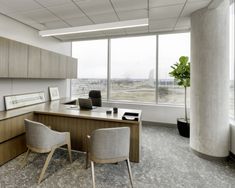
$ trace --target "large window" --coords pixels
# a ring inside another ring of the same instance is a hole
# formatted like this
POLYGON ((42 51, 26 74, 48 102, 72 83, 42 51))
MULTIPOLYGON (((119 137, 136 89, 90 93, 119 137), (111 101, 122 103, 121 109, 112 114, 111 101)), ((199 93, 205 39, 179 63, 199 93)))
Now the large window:
POLYGON ((234 0, 233 2, 230 6, 230 36, 229 34, 230 40, 229 39, 230 43, 230 117, 233 118, 234 118, 234 65, 235 61, 234 54, 234 22, 234 8, 235 10, 234 4, 234 0))
POLYGON ((120 100, 150 102, 155 102, 155 97, 156 59, 156 36, 145 36, 143 37, 137 37, 125 38, 111 39, 111 83, 110 98, 113 100, 120 100))
MULTIPOLYGON (((184 88, 178 86, 174 79, 168 75, 171 70, 171 66, 177 62, 178 62, 180 56, 186 56, 190 57, 190 34, 188 33, 180 33, 178 34, 171 34, 159 35, 158 50, 158 101, 159 103, 170 104, 183 104, 184 102, 184 88)), ((187 98, 189 101, 189 94, 187 98)))
POLYGON ((78 79, 73 79, 71 84, 72 84, 71 90, 72 96, 73 97, 86 97, 88 94, 90 90, 101 90, 102 92, 102 98, 107 98, 107 57, 108 59, 107 52, 107 46, 108 40, 97 40, 93 41, 89 41, 73 42, 72 47, 73 58, 74 57, 78 59, 78 79))
POLYGON ((155 104, 157 103, 164 104, 182 105, 184 102, 184 89, 180 87, 175 83, 174 79, 169 76, 170 68, 173 64, 177 62, 180 56, 190 56, 190 33, 179 33, 177 34, 153 35, 146 36, 130 37, 117 38, 100 40, 96 40, 73 42, 73 57, 78 58, 78 79, 73 79, 71 85, 72 97, 86 97, 90 90, 97 89, 102 91, 102 98, 105 99, 114 101, 143 102, 155 104))

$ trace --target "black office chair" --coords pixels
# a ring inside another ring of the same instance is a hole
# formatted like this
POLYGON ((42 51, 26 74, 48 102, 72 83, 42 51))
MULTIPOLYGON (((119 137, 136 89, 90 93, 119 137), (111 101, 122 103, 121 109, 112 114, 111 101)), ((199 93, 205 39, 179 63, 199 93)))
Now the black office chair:
POLYGON ((99 90, 91 90, 89 93, 89 97, 92 101, 92 105, 95 106, 101 107, 102 105, 101 91, 99 90))

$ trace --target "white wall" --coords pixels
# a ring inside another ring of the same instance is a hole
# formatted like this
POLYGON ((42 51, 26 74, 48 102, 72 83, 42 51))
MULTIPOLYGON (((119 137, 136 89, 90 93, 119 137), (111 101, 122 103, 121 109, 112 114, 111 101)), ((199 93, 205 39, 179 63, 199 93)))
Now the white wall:
POLYGON ((180 106, 174 106, 160 105, 134 104, 129 103, 129 104, 118 103, 104 102, 103 101, 103 105, 109 107, 114 107, 130 109, 138 109, 142 110, 142 120, 145 121, 163 123, 172 124, 176 124, 177 118, 184 117, 184 108, 180 106))
POLYGON ((40 37, 37 30, 34 29, 25 25, 10 18, 0 14, 0 36, 3 37, 18 41, 24 43, 56 52, 66 55, 71 55, 71 42, 62 42, 52 37, 40 37))
MULTIPOLYGON (((0 36, 3 37, 42 48, 56 52, 66 55, 71 55, 71 42, 62 42, 56 39, 51 37, 43 38, 38 35, 38 31, 21 23, 0 14, 0 36)), ((0 111, 4 111, 4 96, 7 95, 17 94, 30 92, 45 91, 46 98, 48 101, 48 86, 59 86, 60 96, 63 97, 69 96, 70 92, 69 88, 70 84, 69 80, 43 79, 10 79, 0 78, 0 111)))

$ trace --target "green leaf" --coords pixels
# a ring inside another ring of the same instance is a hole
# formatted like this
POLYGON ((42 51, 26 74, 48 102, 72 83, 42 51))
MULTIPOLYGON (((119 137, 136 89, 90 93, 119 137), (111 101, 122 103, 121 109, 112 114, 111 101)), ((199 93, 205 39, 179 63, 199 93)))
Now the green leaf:
POLYGON ((172 71, 168 73, 170 76, 175 78, 179 86, 190 87, 190 65, 189 58, 186 56, 182 56, 179 58, 179 62, 175 63, 172 67, 171 65, 172 71))

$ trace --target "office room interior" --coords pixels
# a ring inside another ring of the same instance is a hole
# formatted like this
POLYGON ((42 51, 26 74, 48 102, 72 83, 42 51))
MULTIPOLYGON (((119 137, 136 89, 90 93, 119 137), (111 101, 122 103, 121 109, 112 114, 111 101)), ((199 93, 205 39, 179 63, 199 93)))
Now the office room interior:
POLYGON ((0 188, 58 187, 99 188, 133 187, 138 188, 167 188, 180 187, 230 188, 235 187, 235 138, 234 83, 235 61, 234 52, 235 4, 234 0, 19 0, 0 0, 0 188))

